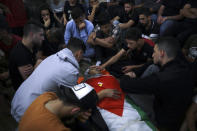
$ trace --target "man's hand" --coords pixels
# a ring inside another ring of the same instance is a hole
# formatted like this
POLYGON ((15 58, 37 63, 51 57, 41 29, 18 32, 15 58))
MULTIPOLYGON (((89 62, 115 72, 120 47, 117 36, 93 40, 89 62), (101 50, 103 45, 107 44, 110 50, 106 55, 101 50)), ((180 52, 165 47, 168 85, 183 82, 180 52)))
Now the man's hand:
POLYGON ((77 118, 80 122, 84 123, 88 120, 91 115, 92 110, 90 109, 87 111, 81 112, 79 113, 77 118))
POLYGON ((162 24, 163 17, 162 16, 158 16, 157 21, 158 24, 162 24))
POLYGON ((33 72, 34 68, 31 64, 27 64, 29 65, 26 65, 18 67, 18 69, 21 75, 24 80, 33 72))
POLYGON ((115 39, 111 37, 107 37, 106 39, 105 37, 105 41, 109 43, 114 43, 115 39))
POLYGON ((45 27, 49 27, 51 20, 50 22, 50 18, 46 20, 44 19, 43 18, 44 24, 45 27))
POLYGON ((99 99, 100 100, 107 97, 109 98, 118 99, 120 98, 120 94, 122 94, 120 92, 114 89, 105 89, 103 90, 98 93, 99 99))
POLYGON ((79 30, 80 30, 84 29, 86 25, 85 24, 84 22, 83 22, 79 24, 79 30))
POLYGON ((131 65, 129 66, 125 66, 122 68, 122 72, 125 73, 127 73, 133 69, 137 67, 135 65, 131 65))
POLYGON ((127 75, 132 78, 136 78, 136 74, 133 72, 129 72, 124 75, 127 75))

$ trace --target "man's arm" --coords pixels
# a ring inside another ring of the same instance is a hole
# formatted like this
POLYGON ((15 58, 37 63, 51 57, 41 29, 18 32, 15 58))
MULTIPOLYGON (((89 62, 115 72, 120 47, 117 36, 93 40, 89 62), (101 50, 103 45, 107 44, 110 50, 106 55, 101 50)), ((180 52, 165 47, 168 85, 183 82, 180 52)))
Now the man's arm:
POLYGON ((35 62, 37 63, 33 66, 32 64, 29 64, 21 66, 18 67, 19 72, 23 79, 24 80, 26 80, 31 74, 34 70, 42 61, 43 60, 39 59, 35 62))
POLYGON ((114 89, 105 89, 97 93, 99 100, 99 101, 103 99, 104 98, 108 97, 109 98, 117 99, 120 98, 120 94, 122 94, 120 92, 114 89))
POLYGON ((120 23, 119 26, 121 29, 125 29, 131 27, 133 24, 134 26, 135 21, 131 20, 130 20, 126 23, 120 23))
POLYGON ((111 65, 116 62, 125 54, 126 54, 126 51, 123 49, 121 49, 115 56, 111 57, 108 61, 101 65, 101 68, 104 68, 102 69, 106 68, 106 67, 111 65))
POLYGON ((103 47, 110 48, 114 45, 114 41, 112 37, 109 37, 104 39, 98 38, 96 37, 96 33, 94 32, 93 31, 89 37, 88 36, 88 41, 87 42, 93 45, 99 45, 103 47))
POLYGON ((90 15, 88 16, 88 20, 92 22, 93 22, 96 10, 99 6, 99 1, 97 4, 93 5, 92 11, 90 15))
POLYGON ((163 19, 162 15, 165 8, 164 4, 163 6, 162 4, 161 7, 159 9, 158 14, 157 23, 160 24, 162 23, 162 17, 163 19))
POLYGON ((186 4, 182 10, 180 10, 180 15, 184 16, 184 17, 193 19, 197 18, 197 8, 191 8, 191 5, 190 4, 186 4))
POLYGON ((147 77, 143 78, 134 78, 134 79, 129 76, 129 74, 125 75, 120 78, 120 86, 123 90, 123 91, 127 93, 131 93, 148 94, 153 94, 155 92, 158 85, 158 81, 159 81, 156 75, 151 75, 147 77))
POLYGON ((66 26, 66 28, 64 36, 65 44, 67 45, 69 40, 71 36, 71 30, 72 32, 71 27, 71 23, 67 23, 66 26))

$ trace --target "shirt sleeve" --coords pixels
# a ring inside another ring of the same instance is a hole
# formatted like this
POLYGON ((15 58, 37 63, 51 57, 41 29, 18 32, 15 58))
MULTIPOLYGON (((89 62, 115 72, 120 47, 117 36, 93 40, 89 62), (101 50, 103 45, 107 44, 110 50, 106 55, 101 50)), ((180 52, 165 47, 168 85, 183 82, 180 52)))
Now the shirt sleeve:
POLYGON ((157 86, 159 85, 158 82, 159 81, 158 77, 154 74, 153 74, 149 76, 144 78, 133 78, 135 79, 128 77, 130 76, 125 75, 120 78, 120 86, 123 90, 124 92, 129 93, 147 94, 154 94, 157 90, 157 86))
POLYGON ((88 22, 87 28, 88 36, 89 36, 92 32, 94 28, 93 24, 89 21, 88 22))
POLYGON ((71 23, 70 22, 66 24, 66 28, 64 36, 65 44, 67 45, 69 40, 71 36, 72 29, 71 28, 71 23))

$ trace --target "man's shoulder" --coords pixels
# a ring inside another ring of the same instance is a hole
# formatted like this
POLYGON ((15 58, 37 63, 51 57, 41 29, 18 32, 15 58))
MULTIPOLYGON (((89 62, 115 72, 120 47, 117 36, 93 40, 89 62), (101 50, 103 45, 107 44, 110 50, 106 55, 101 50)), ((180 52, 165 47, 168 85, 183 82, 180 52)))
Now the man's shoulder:
POLYGON ((17 46, 13 46, 15 47, 11 50, 11 52, 10 56, 14 55, 13 56, 23 55, 29 53, 31 53, 30 50, 27 49, 27 47, 24 47, 26 46, 21 43, 23 42, 19 42, 15 45, 17 46))
POLYGON ((87 25, 87 26, 91 27, 89 26, 94 27, 93 23, 90 21, 85 19, 85 21, 87 25))

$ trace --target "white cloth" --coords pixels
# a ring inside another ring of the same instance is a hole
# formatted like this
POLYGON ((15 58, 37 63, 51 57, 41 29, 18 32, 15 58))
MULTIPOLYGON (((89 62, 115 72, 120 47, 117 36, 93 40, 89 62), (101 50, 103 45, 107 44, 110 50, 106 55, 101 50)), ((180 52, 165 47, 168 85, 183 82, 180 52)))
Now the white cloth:
POLYGON ((108 127, 110 131, 152 131, 152 130, 146 123, 146 122, 141 119, 141 117, 136 109, 133 108, 131 104, 129 104, 125 99, 124 104, 123 114, 122 117, 119 116, 104 109, 102 109, 98 107, 100 112, 108 127))
POLYGON ((66 48, 62 50, 55 54, 50 56, 43 61, 41 63, 34 71, 21 85, 16 92, 12 101, 11 106, 11 112, 12 116, 16 119, 17 123, 28 107, 37 97, 45 92, 49 92, 49 91, 53 92, 57 92, 58 90, 58 86, 63 85, 67 87, 72 87, 77 84, 78 75, 79 73, 78 68, 79 70, 79 65, 77 61, 70 50, 66 48))

